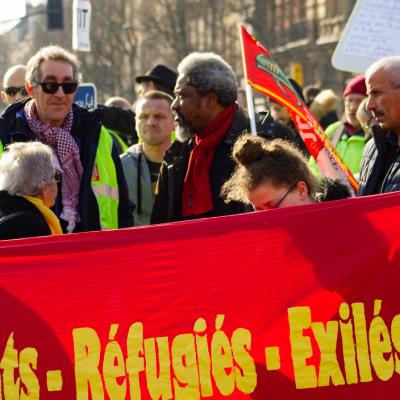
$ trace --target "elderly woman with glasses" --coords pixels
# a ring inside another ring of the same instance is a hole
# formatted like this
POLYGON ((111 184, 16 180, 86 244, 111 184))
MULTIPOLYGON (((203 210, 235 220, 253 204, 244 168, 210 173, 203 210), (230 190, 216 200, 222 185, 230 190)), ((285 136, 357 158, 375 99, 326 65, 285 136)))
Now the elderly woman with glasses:
POLYGON ((50 147, 39 142, 27 142, 23 143, 15 143, 8 146, 0 159, 0 240, 37 236, 54 235, 63 233, 58 219, 50 209, 54 205, 57 194, 57 184, 59 177, 54 166, 55 158, 50 147))
POLYGON ((349 189, 340 182, 327 179, 324 179, 320 185, 312 174, 302 153, 290 143, 279 139, 267 142, 263 138, 244 133, 236 142, 233 149, 233 157, 237 165, 235 171, 227 182, 222 186, 222 195, 226 201, 240 201, 244 203, 250 203, 256 211, 315 203, 315 202, 345 198, 350 196, 349 189))

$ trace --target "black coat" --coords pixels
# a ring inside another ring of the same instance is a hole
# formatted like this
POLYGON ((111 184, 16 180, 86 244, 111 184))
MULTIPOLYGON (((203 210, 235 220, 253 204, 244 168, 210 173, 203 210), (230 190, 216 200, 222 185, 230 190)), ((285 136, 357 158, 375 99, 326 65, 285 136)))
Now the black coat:
MULTIPOLYGON (((160 170, 159 181, 151 218, 151 224, 178 221, 185 219, 202 218, 242 213, 249 209, 245 205, 238 202, 225 203, 220 194, 223 183, 229 179, 235 167, 235 163, 231 156, 233 146, 237 138, 245 131, 250 132, 250 122, 248 117, 242 110, 237 109, 232 123, 225 137, 217 147, 214 156, 209 173, 214 209, 204 214, 186 218, 182 217, 182 201, 183 185, 188 165, 190 154, 193 148, 194 138, 190 139, 184 142, 176 141, 166 153, 160 170)), ((267 115, 265 119, 258 121, 257 131, 267 139, 279 138, 288 140, 292 139, 291 133, 280 124, 276 123, 267 115)))
POLYGON ((381 129, 377 124, 373 128, 373 139, 368 142, 365 148, 361 162, 361 166, 359 183, 360 183, 358 195, 368 195, 398 191, 400 190, 400 148, 398 144, 398 138, 396 134, 390 131, 386 132, 381 129))
POLYGON ((0 240, 13 239, 40 236, 46 236, 51 235, 51 231, 42 214, 36 206, 21 196, 10 195, 7 191, 0 191, 0 240))

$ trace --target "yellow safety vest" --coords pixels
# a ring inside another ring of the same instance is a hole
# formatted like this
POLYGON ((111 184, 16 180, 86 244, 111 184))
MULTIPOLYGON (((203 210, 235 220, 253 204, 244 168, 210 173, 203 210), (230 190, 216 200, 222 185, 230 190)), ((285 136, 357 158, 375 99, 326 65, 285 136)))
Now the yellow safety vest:
POLYGON ((116 139, 117 139, 121 146, 123 152, 125 153, 128 148, 129 147, 121 137, 119 133, 113 130, 109 129, 107 129, 110 134, 116 139))
POLYGON ((106 128, 102 125, 101 129, 91 181, 91 188, 96 198, 99 210, 100 225, 102 229, 118 229, 118 216, 119 196, 117 176, 115 166, 112 157, 112 151, 113 141, 112 137, 106 128))

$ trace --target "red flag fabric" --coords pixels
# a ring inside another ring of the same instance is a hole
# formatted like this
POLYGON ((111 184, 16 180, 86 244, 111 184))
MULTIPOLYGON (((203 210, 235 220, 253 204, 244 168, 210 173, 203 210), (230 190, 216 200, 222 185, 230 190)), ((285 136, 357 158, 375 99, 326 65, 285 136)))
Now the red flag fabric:
POLYGON ((0 394, 2 399, 267 399, 362 399, 391 398, 400 388, 400 309, 397 286, 400 281, 400 193, 383 195, 158 226, 0 242, 1 321, 0 328, 0 394))
POLYGON ((322 174, 333 179, 338 178, 351 187, 356 191, 358 190, 358 184, 351 172, 341 159, 330 142, 316 118, 312 115, 305 103, 297 93, 295 89, 285 74, 274 60, 268 50, 251 35, 247 32, 244 26, 240 26, 243 62, 246 81, 254 88, 267 96, 276 102, 287 108, 295 125, 310 153, 317 162, 322 174))

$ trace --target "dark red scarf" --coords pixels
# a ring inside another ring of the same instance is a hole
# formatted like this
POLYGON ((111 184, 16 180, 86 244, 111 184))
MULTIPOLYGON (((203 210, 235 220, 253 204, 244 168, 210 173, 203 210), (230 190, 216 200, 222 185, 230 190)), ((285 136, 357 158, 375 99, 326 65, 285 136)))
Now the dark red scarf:
POLYGON ((227 132, 232 122, 236 111, 236 107, 233 103, 223 111, 204 129, 195 135, 195 145, 190 155, 188 167, 184 182, 182 201, 182 215, 185 217, 192 215, 199 215, 205 213, 214 209, 209 173, 216 148, 227 132))

